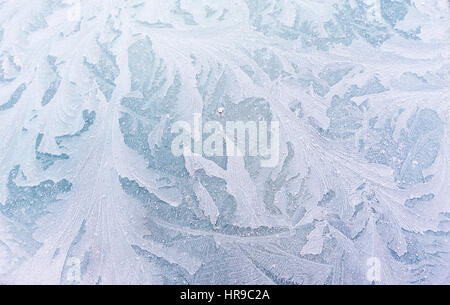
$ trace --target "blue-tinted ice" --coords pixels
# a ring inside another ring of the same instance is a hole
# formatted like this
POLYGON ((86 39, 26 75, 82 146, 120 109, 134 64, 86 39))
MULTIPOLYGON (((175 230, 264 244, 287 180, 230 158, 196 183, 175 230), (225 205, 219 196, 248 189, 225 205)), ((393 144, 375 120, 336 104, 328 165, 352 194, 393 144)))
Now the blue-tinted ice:
POLYGON ((449 169, 450 69, 450 16, 448 0, 241 0, 237 1, 177 0, 73 0, 7 0, 0 3, 0 161, 0 284, 450 284, 450 173, 449 169), (280 121, 280 160, 274 168, 261 167, 260 157, 176 156, 171 152, 172 125, 181 120, 191 122, 197 112, 206 121, 280 121))

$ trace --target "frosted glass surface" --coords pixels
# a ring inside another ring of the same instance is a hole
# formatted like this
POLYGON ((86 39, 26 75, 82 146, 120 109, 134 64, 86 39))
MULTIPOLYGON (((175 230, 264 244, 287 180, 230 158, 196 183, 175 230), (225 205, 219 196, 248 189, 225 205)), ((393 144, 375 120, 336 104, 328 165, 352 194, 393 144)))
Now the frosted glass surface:
POLYGON ((449 169, 450 69, 450 16, 448 0, 107 0, 0 0, 0 228, 0 284, 450 284, 450 173, 449 169), (197 113, 204 122, 279 122, 278 154, 275 163, 265 166, 261 155, 240 156, 172 153, 176 135, 171 130, 176 122, 193 122, 197 113))

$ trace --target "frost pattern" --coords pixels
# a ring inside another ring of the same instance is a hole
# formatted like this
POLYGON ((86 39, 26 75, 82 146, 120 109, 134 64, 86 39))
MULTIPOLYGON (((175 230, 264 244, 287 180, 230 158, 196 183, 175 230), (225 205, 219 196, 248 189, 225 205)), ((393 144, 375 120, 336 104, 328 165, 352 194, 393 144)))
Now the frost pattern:
POLYGON ((449 5, 447 0, 356 0, 334 1, 302 0, 241 0, 237 1, 177 0, 81 0, 79 20, 69 13, 76 8, 64 0, 8 0, 0 2, 0 134, 3 140, 0 152, 0 284, 370 284, 366 276, 368 258, 377 257, 381 263, 381 282, 385 284, 450 284, 450 177, 449 173, 450 51, 449 5), (174 138, 169 127, 178 120, 191 121, 194 113, 202 113, 205 120, 280 120, 282 137, 280 162, 276 168, 261 168, 257 157, 174 157, 169 148, 174 138))

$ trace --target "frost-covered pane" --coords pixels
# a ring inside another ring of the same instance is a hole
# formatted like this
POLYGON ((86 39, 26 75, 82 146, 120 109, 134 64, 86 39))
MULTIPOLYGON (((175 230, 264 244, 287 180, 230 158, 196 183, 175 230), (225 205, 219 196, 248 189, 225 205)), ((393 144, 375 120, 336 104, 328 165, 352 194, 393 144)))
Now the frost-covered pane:
POLYGON ((0 284, 436 284, 450 284, 450 177, 449 173, 450 55, 450 16, 448 0, 235 0, 152 0, 93 0, 6 0, 0 2, 0 135, 3 141, 0 152, 0 284))

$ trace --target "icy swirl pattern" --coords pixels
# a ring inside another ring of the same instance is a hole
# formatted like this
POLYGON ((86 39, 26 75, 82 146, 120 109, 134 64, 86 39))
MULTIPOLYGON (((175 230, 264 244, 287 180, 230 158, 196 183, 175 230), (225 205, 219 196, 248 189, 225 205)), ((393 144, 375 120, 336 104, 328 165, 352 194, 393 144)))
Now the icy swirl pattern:
POLYGON ((0 0, 0 247, 0 284, 450 284, 450 136, 450 17, 448 0, 37 0, 0 0), (221 108, 221 120, 276 120, 280 122, 280 159, 277 166, 266 169, 249 157, 174 156, 169 149, 174 136, 169 127, 178 120, 191 121, 194 113, 201 113, 204 119, 216 119, 221 108), (377 277, 370 278, 371 261, 379 268, 377 277))

